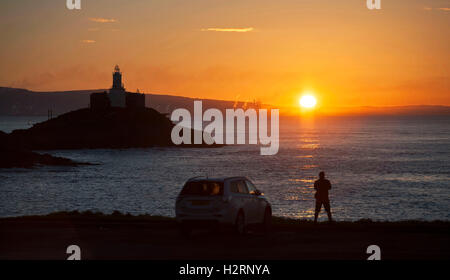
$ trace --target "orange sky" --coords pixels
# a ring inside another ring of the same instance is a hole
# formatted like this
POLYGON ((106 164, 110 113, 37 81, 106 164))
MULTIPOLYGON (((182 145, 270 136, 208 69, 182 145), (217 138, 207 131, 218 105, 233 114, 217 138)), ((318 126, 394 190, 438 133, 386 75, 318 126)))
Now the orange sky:
POLYGON ((333 107, 417 105, 450 105, 449 71, 450 67, 450 1, 430 0, 382 0, 382 10, 367 10, 365 0, 338 1, 334 0, 220 0, 155 0, 151 1, 129 0, 82 0, 82 10, 68 11, 63 0, 20 1, 2 0, 0 4, 0 86, 20 87, 35 90, 66 90, 107 88, 111 86, 111 73, 115 64, 119 64, 124 74, 125 87, 129 90, 194 97, 233 100, 249 100, 258 99, 265 103, 283 106, 297 106, 300 94, 307 89, 316 93, 319 107, 326 110, 333 107))

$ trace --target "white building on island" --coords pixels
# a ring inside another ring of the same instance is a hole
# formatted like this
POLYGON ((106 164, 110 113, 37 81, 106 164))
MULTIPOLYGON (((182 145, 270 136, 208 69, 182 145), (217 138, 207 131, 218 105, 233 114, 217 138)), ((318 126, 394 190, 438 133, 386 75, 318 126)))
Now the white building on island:
POLYGON ((114 69, 113 76, 113 84, 108 93, 106 92, 92 93, 90 96, 90 107, 96 110, 108 108, 112 107, 133 108, 145 107, 145 94, 138 93, 139 91, 135 93, 126 91, 122 82, 122 72, 117 64, 114 69))
POLYGON ((122 73, 118 65, 116 65, 114 69, 113 76, 113 83, 112 87, 109 91, 109 95, 110 103, 111 107, 126 107, 126 94, 124 86, 122 82, 122 73))

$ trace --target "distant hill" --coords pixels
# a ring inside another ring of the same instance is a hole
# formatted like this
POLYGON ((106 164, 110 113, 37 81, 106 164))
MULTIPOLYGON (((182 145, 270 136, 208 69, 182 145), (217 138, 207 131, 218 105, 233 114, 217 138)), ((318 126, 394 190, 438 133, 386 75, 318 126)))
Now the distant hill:
MULTIPOLYGON (((36 92, 23 89, 0 87, 0 115, 25 115, 29 116, 38 115, 47 115, 48 110, 51 109, 54 116, 79 109, 89 107, 89 93, 106 91, 106 89, 72 91, 58 92, 36 92)), ((189 110, 193 110, 193 101, 198 99, 176 96, 152 94, 146 94, 146 106, 154 109, 161 113, 171 113, 174 109, 181 108, 185 108, 189 110)), ((202 99, 204 108, 216 108, 220 109, 233 108, 236 102, 230 101, 226 101, 206 99, 202 99)), ((245 102, 239 102, 235 105, 239 107, 244 106, 245 102)))
POLYGON ((47 115, 48 110, 52 109, 54 115, 59 115, 64 113, 82 108, 89 107, 89 93, 103 91, 105 90, 87 90, 75 91, 53 92, 35 92, 24 89, 8 88, 0 87, 0 115, 26 115, 30 116, 35 115, 47 115))
MULTIPOLYGON (((40 115, 46 115, 50 108, 55 116, 75 110, 89 107, 89 93, 105 91, 105 89, 53 92, 36 92, 23 89, 0 87, 0 115, 21 115, 25 116, 40 115)), ((407 116, 414 115, 419 116, 428 115, 432 116, 439 115, 450 115, 450 106, 430 106, 404 106, 372 107, 368 106, 362 107, 336 108, 334 112, 329 113, 325 115, 403 115, 407 116)), ((193 112, 193 101, 199 99, 178 96, 154 94, 146 93, 146 106, 154 109, 161 113, 170 113, 177 108, 185 108, 193 112)), ((216 108, 222 110, 236 107, 240 108, 253 107, 253 103, 240 102, 208 99, 202 99, 203 103, 203 109, 212 108, 216 108)), ((280 114, 285 115, 298 115, 298 109, 294 108, 280 108, 280 114)), ((263 108, 267 108, 271 105, 259 105, 263 108)), ((324 115, 318 112, 317 115, 324 115)))

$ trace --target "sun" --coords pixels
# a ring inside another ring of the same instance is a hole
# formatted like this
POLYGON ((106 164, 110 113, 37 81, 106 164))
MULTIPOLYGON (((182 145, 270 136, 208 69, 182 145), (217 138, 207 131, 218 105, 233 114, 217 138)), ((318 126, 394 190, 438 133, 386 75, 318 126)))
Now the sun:
POLYGON ((311 95, 307 94, 309 95, 304 95, 299 99, 299 103, 301 107, 306 108, 314 108, 316 106, 317 102, 316 98, 312 95, 311 95))

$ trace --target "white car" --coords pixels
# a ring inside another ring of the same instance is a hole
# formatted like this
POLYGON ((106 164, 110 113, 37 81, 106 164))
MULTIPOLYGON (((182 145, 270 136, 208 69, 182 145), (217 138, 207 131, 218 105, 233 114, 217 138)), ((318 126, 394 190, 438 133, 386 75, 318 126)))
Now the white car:
POLYGON ((189 234, 193 228, 200 226, 215 224, 220 225, 232 225, 238 234, 244 234, 249 225, 260 224, 265 231, 270 228, 272 213, 271 205, 265 197, 263 193, 256 188, 251 181, 244 177, 208 178, 200 177, 196 177, 188 180, 178 196, 176 202, 176 219, 183 234, 189 234))

